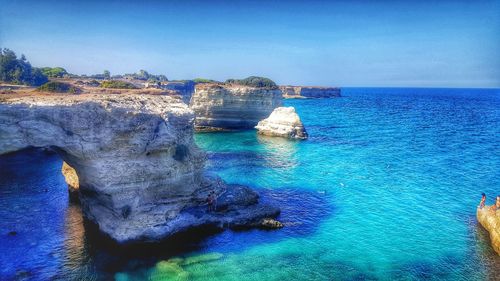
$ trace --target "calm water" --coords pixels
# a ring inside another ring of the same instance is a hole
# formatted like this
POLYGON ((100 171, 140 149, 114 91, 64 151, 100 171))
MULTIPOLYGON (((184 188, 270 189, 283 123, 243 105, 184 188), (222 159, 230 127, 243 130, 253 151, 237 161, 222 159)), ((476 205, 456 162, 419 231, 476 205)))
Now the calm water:
POLYGON ((101 237, 84 227, 79 206, 68 203, 66 187, 60 172, 61 160, 55 155, 39 151, 28 151, 0 158, 0 279, 41 280, 51 279, 124 280, 439 280, 500 280, 500 258, 490 248, 487 234, 475 221, 475 210, 482 191, 489 195, 488 205, 500 190, 500 90, 361 89, 343 89, 344 98, 311 100, 287 100, 285 104, 294 106, 301 117, 310 135, 310 140, 299 142, 275 138, 258 137, 254 131, 228 133, 198 134, 195 141, 209 153, 208 171, 219 175, 228 182, 249 185, 259 190, 265 200, 281 206, 283 210, 280 220, 288 225, 283 230, 273 231, 224 232, 204 238, 190 237, 181 243, 174 243, 122 250, 106 247, 101 237))

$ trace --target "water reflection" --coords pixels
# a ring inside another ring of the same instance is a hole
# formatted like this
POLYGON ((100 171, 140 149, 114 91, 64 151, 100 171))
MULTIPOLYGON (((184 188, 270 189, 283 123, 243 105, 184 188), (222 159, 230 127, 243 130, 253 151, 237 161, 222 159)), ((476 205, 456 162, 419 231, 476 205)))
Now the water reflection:
POLYGON ((299 162, 298 160, 297 153, 298 146, 300 141, 298 140, 291 140, 286 138, 265 136, 261 135, 257 135, 257 139, 258 143, 262 146, 264 151, 263 156, 266 162, 265 165, 269 167, 278 168, 283 168, 292 169, 298 166, 299 162))

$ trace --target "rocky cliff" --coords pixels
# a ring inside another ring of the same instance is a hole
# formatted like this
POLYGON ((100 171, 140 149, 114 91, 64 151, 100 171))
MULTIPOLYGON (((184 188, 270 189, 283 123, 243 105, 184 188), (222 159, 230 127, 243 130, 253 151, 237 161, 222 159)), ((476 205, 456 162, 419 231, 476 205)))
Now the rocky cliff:
POLYGON ((156 240, 189 228, 202 225, 212 225, 217 227, 251 225, 263 218, 276 216, 280 210, 258 203, 258 195, 247 188, 239 186, 229 186, 220 181, 205 177, 203 173, 205 155, 193 142, 193 112, 183 103, 171 97, 147 95, 85 95, 8 97, 0 102, 0 154, 16 151, 29 147, 49 147, 56 151, 76 172, 79 183, 81 205, 86 218, 96 223, 101 230, 119 242, 142 240, 156 240), (219 196, 219 212, 207 213, 205 204, 208 192, 213 192, 219 196))
POLYGON ((205 84, 196 84, 195 91, 190 102, 190 106, 196 114, 195 129, 202 131, 225 130, 248 129, 253 128, 261 120, 267 117, 275 108, 280 106, 282 102, 282 95, 280 89, 251 87, 247 86, 203 83, 205 84))
POLYGON ((477 218, 480 224, 489 232, 490 236, 491 243, 494 250, 500 255, 500 210, 495 211, 491 210, 491 206, 487 206, 481 209, 477 208, 477 218))
POLYGON ((160 86, 161 89, 169 90, 177 92, 185 103, 189 103, 191 97, 194 92, 195 84, 195 82, 191 80, 188 80, 184 81, 170 81, 162 83, 160 86))
POLYGON ((270 136, 276 136, 294 139, 306 139, 308 136, 306 131, 298 115, 295 111, 294 107, 279 107, 274 110, 269 117, 259 122, 255 128, 257 129, 259 134, 270 136))
POLYGON ((283 98, 324 98, 339 97, 341 96, 341 92, 340 88, 330 87, 320 87, 298 86, 280 86, 280 89, 283 93, 283 98))

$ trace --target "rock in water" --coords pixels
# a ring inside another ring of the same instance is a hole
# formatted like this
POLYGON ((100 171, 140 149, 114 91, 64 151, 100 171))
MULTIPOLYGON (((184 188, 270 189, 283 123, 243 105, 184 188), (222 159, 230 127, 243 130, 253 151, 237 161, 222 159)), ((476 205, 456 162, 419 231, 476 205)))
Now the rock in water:
POLYGON ((289 138, 294 139, 307 139, 308 135, 298 115, 295 111, 294 107, 279 107, 274 110, 269 117, 259 122, 255 128, 257 129, 259 134, 271 136, 276 136, 289 138))
POLYGON ((276 217, 280 209, 258 203, 256 193, 247 188, 227 186, 223 182, 204 177, 203 171, 206 155, 195 144, 193 138, 193 112, 179 100, 167 96, 123 94, 117 95, 82 95, 5 97, 0 104, 0 154, 16 151, 29 147, 50 147, 78 173, 81 206, 85 217, 97 224, 101 230, 118 242, 139 241, 154 241, 189 228, 204 225, 213 225, 219 227, 251 223, 266 217, 276 217), (210 190, 220 196, 219 203, 227 208, 224 213, 217 212, 207 213, 205 203, 210 190))
POLYGON ((480 224, 489 232, 490 236, 491 243, 494 250, 500 255, 500 210, 493 211, 490 206, 486 206, 481 209, 477 208, 477 218, 480 224))
POLYGON ((65 162, 63 162, 62 168, 61 170, 66 182, 68 186, 69 196, 70 200, 75 202, 79 201, 78 198, 79 183, 78 176, 75 170, 65 162))
POLYGON ((281 105, 282 101, 282 95, 280 89, 251 87, 248 86, 204 83, 196 85, 195 90, 190 102, 190 106, 196 114, 195 127, 197 131, 211 131, 228 130, 251 129, 261 120, 266 117, 277 107, 281 105))

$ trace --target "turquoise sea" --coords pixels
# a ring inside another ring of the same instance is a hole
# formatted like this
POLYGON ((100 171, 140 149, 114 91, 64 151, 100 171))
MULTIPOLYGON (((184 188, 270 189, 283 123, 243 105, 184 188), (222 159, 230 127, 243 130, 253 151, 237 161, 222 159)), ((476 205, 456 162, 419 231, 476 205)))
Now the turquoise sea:
POLYGON ((84 227, 79 206, 68 202, 66 187, 60 171, 61 161, 57 155, 35 149, 0 157, 0 280, 330 280, 500 280, 500 257, 492 251, 486 231, 479 226, 475 218, 475 211, 482 191, 488 195, 488 205, 500 191, 500 90, 363 88, 343 88, 343 98, 298 100, 286 100, 285 104, 296 108, 310 136, 305 142, 258 136, 255 131, 196 134, 196 143, 208 152, 207 172, 218 175, 228 182, 248 185, 259 191, 264 201, 279 205, 283 209, 280 219, 287 226, 280 230, 227 231, 200 236, 191 234, 168 243, 123 249, 112 248, 88 227, 84 227))

